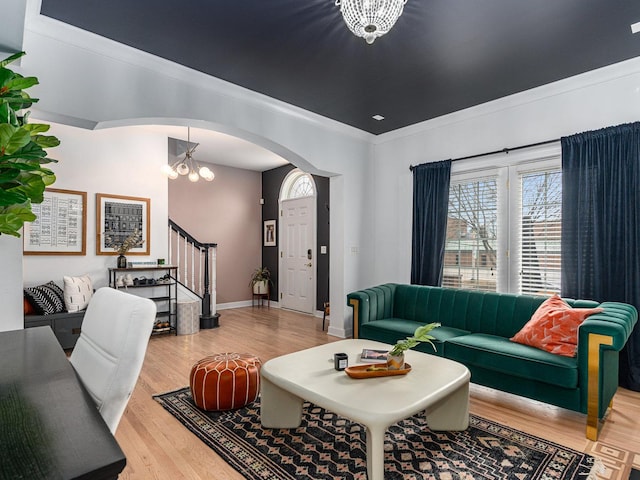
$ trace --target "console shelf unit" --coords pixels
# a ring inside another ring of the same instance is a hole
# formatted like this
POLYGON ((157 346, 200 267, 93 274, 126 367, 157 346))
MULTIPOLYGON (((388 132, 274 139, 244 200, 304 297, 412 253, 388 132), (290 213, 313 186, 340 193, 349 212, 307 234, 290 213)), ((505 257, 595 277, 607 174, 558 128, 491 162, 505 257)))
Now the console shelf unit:
POLYGON ((150 266, 119 268, 109 268, 109 286, 136 295, 151 299, 156 303, 157 309, 156 319, 152 335, 171 333, 177 334, 177 266, 167 265, 159 265, 157 266, 150 266), (117 281, 120 276, 125 277, 130 274, 132 280, 138 280, 134 285, 118 285, 117 281), (161 327, 157 325, 169 322, 169 327, 161 327), (168 274, 168 279, 160 280, 168 274))

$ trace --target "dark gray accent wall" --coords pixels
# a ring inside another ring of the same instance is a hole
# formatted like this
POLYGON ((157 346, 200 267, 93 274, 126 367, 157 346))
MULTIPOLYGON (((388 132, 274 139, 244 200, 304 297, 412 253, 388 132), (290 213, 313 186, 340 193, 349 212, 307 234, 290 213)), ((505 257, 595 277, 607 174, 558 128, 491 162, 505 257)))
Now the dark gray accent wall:
MULTIPOLYGON (((330 227, 329 223, 330 201, 330 178, 313 175, 317 190, 317 242, 314 255, 315 259, 317 282, 316 294, 317 298, 316 310, 323 310, 323 303, 329 301, 329 264, 330 248, 329 239, 330 227), (327 254, 320 255, 320 246, 327 246, 327 254)), ((276 232, 280 232, 278 205, 278 200, 281 186, 284 179, 289 172, 295 168, 292 164, 262 172, 262 193, 264 201, 262 212, 263 221, 276 219, 276 232)), ((273 282, 271 296, 271 300, 278 301, 278 258, 279 246, 273 247, 266 247, 262 246, 262 264, 270 270, 273 282)))

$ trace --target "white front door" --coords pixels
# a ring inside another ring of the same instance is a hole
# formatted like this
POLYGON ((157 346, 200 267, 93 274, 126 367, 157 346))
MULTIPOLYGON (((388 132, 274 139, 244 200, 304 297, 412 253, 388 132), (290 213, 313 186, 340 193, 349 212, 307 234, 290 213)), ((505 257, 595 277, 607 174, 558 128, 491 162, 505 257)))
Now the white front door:
POLYGON ((316 261, 317 253, 315 249, 316 240, 315 197, 305 197, 281 201, 280 229, 280 266, 279 270, 280 302, 281 307, 307 313, 313 313, 315 309, 316 285, 316 261))

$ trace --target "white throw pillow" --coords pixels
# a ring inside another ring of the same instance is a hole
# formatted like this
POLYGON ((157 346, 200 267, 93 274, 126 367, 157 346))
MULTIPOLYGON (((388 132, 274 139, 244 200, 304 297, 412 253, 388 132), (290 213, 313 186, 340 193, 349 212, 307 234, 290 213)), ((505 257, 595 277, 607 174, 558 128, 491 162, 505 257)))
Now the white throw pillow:
POLYGON ((92 282, 88 275, 82 275, 84 276, 76 277, 64 276, 64 295, 65 305, 68 312, 76 312, 86 308, 92 296, 93 292, 92 282))

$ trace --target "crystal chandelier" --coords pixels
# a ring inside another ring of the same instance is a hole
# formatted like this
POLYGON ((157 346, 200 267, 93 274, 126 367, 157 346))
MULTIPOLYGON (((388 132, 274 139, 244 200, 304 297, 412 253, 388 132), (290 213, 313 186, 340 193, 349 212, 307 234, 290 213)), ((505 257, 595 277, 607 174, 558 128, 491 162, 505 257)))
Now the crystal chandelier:
POLYGON ((345 22, 352 33, 359 37, 363 37, 368 44, 372 44, 376 38, 386 34, 391 29, 403 12, 403 8, 407 0, 336 0, 335 5, 339 6, 345 22))
POLYGON ((188 126, 188 136, 186 153, 184 158, 178 160, 171 165, 165 165, 160 169, 169 179, 176 179, 180 175, 188 175, 189 180, 193 182, 197 182, 201 176, 205 181, 212 181, 216 175, 206 166, 201 167, 193 158, 193 154, 198 144, 191 146, 190 139, 190 129, 188 126))

